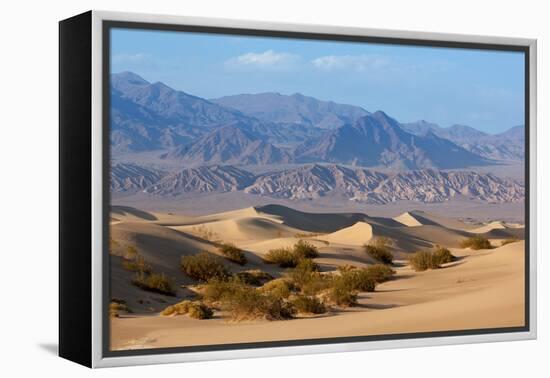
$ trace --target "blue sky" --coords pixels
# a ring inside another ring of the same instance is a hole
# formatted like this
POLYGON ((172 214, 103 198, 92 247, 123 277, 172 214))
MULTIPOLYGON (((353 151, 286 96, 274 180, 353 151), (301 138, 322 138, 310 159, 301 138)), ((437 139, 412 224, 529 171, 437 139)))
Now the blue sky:
POLYGON ((111 36, 111 72, 133 71, 151 82, 160 81, 176 89, 205 98, 212 98, 243 93, 278 92, 282 94, 300 93, 320 99, 361 106, 369 111, 382 110, 401 122, 410 122, 422 119, 445 126, 465 124, 490 133, 497 133, 524 122, 524 62, 523 53, 426 47, 422 47, 242 36, 227 36, 211 34, 123 29, 113 29, 111 36))

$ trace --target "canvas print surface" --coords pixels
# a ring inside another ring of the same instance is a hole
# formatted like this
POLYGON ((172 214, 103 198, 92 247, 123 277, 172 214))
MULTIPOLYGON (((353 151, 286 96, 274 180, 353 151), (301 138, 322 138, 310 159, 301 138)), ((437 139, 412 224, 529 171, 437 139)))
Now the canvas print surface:
POLYGON ((109 351, 118 351, 278 342, 370 337, 515 329, 526 325, 525 226, 525 57, 523 52, 342 41, 116 28, 110 30, 109 78, 110 202, 108 297, 109 351))

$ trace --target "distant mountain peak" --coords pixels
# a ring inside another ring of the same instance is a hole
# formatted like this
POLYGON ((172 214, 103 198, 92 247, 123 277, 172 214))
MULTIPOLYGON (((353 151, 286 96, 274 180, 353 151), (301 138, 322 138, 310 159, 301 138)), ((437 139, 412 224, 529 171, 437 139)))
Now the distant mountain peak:
POLYGON ((149 82, 137 74, 130 71, 122 71, 124 72, 115 73, 111 74, 111 78, 113 79, 126 81, 131 82, 134 84, 145 85, 150 84, 149 82))

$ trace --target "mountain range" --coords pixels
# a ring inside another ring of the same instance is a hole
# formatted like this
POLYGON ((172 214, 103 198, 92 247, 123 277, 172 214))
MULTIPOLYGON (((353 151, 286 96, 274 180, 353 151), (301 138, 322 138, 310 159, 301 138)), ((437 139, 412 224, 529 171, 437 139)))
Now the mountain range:
POLYGON ((513 127, 501 133, 492 135, 488 134, 465 125, 455 125, 445 128, 439 126, 439 125, 425 121, 420 121, 413 123, 400 124, 403 129, 413 134, 421 136, 431 133, 451 141, 465 149, 477 155, 491 160, 520 161, 524 159, 525 129, 523 125, 513 127))
POLYGON ((363 168, 349 167, 332 164, 309 164, 257 175, 233 166, 204 166, 196 168, 185 168, 176 172, 166 173, 132 164, 116 163, 111 170, 111 192, 116 193, 124 192, 128 193, 143 192, 162 197, 171 197, 189 194, 216 193, 235 191, 242 191, 249 194, 294 200, 311 200, 327 196, 338 196, 347 200, 375 204, 383 204, 403 200, 436 203, 459 197, 493 203, 524 201, 525 189, 522 183, 512 180, 499 178, 491 174, 484 174, 468 171, 452 171, 448 172, 430 169, 418 170, 389 174, 363 168))
POLYGON ((359 107, 320 100, 298 94, 287 96, 275 93, 237 95, 208 100, 175 90, 160 82, 151 83, 130 71, 111 75, 111 149, 114 156, 138 152, 152 152, 161 159, 189 167, 217 164, 222 165, 273 165, 291 163, 301 164, 322 162, 370 167, 388 167, 402 169, 452 169, 494 164, 499 160, 521 160, 523 156, 522 128, 498 135, 489 135, 466 126, 446 128, 424 122, 401 124, 381 111, 371 113, 359 107))

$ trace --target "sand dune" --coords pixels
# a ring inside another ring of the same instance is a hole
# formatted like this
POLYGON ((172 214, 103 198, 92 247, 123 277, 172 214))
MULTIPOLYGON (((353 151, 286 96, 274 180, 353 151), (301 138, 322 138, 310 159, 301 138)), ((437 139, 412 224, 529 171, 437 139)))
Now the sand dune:
POLYGON ((113 348, 126 348, 141 341, 143 347, 154 348, 160 347, 303 339, 349 336, 438 331, 520 326, 524 325, 524 243, 516 243, 494 250, 474 253, 462 251, 462 260, 443 269, 418 273, 413 272, 407 267, 397 268, 399 278, 380 285, 376 292, 361 295, 359 307, 324 317, 276 322, 255 322, 226 324, 222 319, 202 321, 181 317, 168 318, 146 317, 113 320, 113 348))
POLYGON ((419 220, 414 217, 415 216, 408 212, 406 212, 392 219, 394 219, 395 220, 400 223, 401 223, 406 226, 411 227, 421 226, 422 224, 419 220))
POLYGON ((133 246, 153 266, 153 270, 173 277, 179 288, 176 298, 142 291, 130 283, 134 273, 122 268, 122 257, 111 256, 111 297, 125 300, 134 312, 130 317, 112 320, 113 347, 117 348, 178 346, 379 334, 515 326, 523 324, 524 284, 524 242, 520 241, 496 249, 476 251, 459 248, 461 240, 475 235, 489 238, 496 246, 503 240, 512 238, 523 239, 525 230, 520 226, 510 226, 497 221, 478 227, 422 211, 410 211, 394 218, 371 217, 358 213, 307 213, 276 205, 270 205, 196 217, 182 215, 150 213, 127 207, 112 207, 111 238, 116 241, 115 254, 122 255, 127 246, 133 246), (250 269, 261 269, 276 277, 284 273, 285 269, 263 263, 262 256, 271 249, 292 246, 302 238, 319 248, 320 256, 315 259, 323 271, 331 271, 343 265, 365 266, 376 262, 366 254, 362 246, 372 238, 380 235, 393 239, 392 251, 397 259, 397 279, 381 284, 374 293, 361 293, 358 307, 331 313, 323 317, 276 322, 256 322, 229 324, 222 318, 205 321, 192 320, 186 317, 167 318, 155 316, 161 309, 192 294, 188 288, 180 286, 196 283, 180 271, 180 256, 194 254, 203 250, 218 254, 217 242, 233 242, 245 251, 249 263, 242 266, 226 261, 226 267, 232 272, 250 269), (409 253, 432 247, 435 243, 447 247, 460 259, 447 265, 442 269, 417 273, 411 270, 405 261, 409 253))
POLYGON ((289 227, 268 218, 256 217, 244 217, 242 218, 221 220, 217 221, 196 224, 189 226, 172 226, 171 229, 179 230, 200 236, 206 233, 211 233, 210 239, 228 242, 234 242, 256 240, 261 240, 285 237, 289 237, 301 232, 300 230, 289 227))
POLYGON ((349 244, 347 245, 361 246, 368 242, 373 236, 373 229, 371 225, 365 222, 358 222, 351 226, 329 234, 317 237, 319 239, 328 241, 332 243, 349 244))

